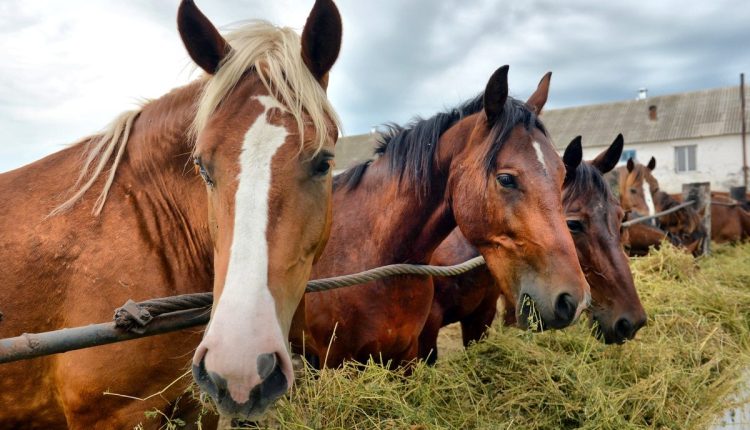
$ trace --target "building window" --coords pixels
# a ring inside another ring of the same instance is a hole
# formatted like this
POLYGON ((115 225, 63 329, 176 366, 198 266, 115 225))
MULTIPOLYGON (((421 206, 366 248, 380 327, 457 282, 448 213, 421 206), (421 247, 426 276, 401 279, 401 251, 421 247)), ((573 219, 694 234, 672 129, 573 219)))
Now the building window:
POLYGON ((696 151, 697 145, 688 145, 684 146, 675 146, 675 168, 676 172, 683 172, 696 171, 696 151))
POLYGON ((619 163, 623 163, 626 162, 630 159, 632 158, 634 161, 636 157, 636 150, 634 149, 624 149, 622 152, 619 163))

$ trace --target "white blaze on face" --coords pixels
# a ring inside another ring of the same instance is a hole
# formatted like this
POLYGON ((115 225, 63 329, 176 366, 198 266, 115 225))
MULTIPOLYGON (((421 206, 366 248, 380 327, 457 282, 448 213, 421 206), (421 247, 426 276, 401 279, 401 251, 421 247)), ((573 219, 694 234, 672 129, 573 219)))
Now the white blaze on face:
MULTIPOLYGON (((271 96, 256 96, 256 100, 264 106, 264 111, 246 133, 239 161, 240 169, 236 194, 233 236, 224 288, 201 346, 205 346, 208 350, 205 359, 206 370, 215 372, 227 381, 229 393, 236 402, 243 403, 248 400, 251 389, 261 382, 257 368, 257 358, 260 354, 285 352, 288 333, 283 333, 277 316, 275 303, 268 286, 268 247, 266 235, 268 223, 268 200, 271 181, 271 160, 285 141, 288 133, 285 128, 267 122, 267 112, 273 108, 284 108, 271 96)), ((287 374, 292 369, 283 369, 287 374)))
MULTIPOLYGON (((642 186, 644 196, 646 204, 648 208, 649 214, 647 215, 653 215, 656 213, 652 195, 648 182, 644 180, 642 186)), ((652 220, 652 223, 656 221, 652 220)))
POLYGON ((539 142, 534 140, 532 143, 532 145, 535 151, 537 158, 540 163, 545 174, 547 173, 546 164, 545 158, 539 142))

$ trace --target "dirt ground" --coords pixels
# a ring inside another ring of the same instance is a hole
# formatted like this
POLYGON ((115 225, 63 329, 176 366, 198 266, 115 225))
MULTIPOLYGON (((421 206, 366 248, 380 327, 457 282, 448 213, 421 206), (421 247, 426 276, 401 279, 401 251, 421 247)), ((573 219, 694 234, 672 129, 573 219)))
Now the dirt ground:
MULTIPOLYGON (((460 323, 454 323, 441 328, 438 338, 438 348, 440 355, 444 357, 451 354, 463 351, 463 346, 460 323)), ((500 297, 497 304, 497 315, 495 318, 495 324, 503 320, 504 308, 503 298, 500 297)))

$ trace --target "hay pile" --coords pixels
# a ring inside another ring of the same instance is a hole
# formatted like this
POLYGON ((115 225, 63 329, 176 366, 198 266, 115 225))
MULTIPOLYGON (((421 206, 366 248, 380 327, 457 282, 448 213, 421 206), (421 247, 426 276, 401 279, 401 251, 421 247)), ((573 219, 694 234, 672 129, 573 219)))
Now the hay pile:
POLYGON ((350 366, 343 369, 318 372, 307 370, 290 395, 278 403, 270 417, 259 424, 260 428, 307 429, 468 429, 582 428, 587 429, 671 428, 692 429, 709 427, 729 405, 727 399, 741 387, 741 378, 750 361, 750 245, 719 248, 712 257, 699 261, 667 245, 646 257, 631 261, 640 295, 650 318, 647 326, 640 331, 636 340, 621 346, 605 346, 592 337, 585 322, 566 330, 535 334, 496 325, 489 338, 466 351, 442 357, 434 369, 418 363, 409 377, 372 363, 363 370, 350 366))

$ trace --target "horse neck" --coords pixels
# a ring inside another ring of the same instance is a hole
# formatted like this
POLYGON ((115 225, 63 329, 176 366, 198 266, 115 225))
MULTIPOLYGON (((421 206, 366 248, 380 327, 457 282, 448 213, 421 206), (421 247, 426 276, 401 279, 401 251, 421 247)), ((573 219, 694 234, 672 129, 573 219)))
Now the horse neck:
POLYGON ((132 214, 139 218, 139 224, 149 226, 152 231, 151 240, 160 241, 163 248, 198 267, 205 267, 207 261, 211 261, 211 243, 207 225, 206 193, 204 184, 193 171, 191 156, 193 145, 188 133, 195 111, 194 106, 203 82, 197 81, 184 87, 178 88, 144 106, 134 123, 133 130, 127 145, 127 153, 118 169, 112 189, 117 191, 111 194, 104 206, 103 217, 108 210, 117 211, 119 206, 138 207, 132 214))
MULTIPOLYGON (((345 234, 337 234, 342 224, 356 223, 358 228, 345 231, 351 232, 352 240, 360 240, 364 236, 377 247, 373 263, 385 264, 399 262, 427 262, 436 248, 456 226, 447 190, 450 170, 454 159, 466 145, 467 133, 456 133, 463 121, 444 133, 438 144, 431 176, 424 179, 430 182, 429 193, 422 193, 421 185, 406 178, 399 180, 400 172, 392 172, 386 155, 371 163, 361 181, 353 190, 343 186, 334 190, 334 229, 328 248, 339 248, 335 243, 344 238, 345 234)), ((340 247, 345 248, 353 246, 342 242, 340 247)))

